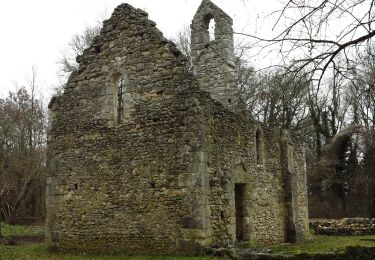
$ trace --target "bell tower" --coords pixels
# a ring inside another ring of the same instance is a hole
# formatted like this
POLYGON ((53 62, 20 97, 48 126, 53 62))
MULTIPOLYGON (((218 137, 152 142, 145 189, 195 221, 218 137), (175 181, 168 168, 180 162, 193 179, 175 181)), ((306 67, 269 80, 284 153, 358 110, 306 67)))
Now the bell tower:
POLYGON ((233 22, 231 17, 209 0, 203 0, 194 17, 191 26, 191 49, 193 65, 193 70, 199 82, 201 89, 210 93, 212 98, 220 102, 231 111, 236 112, 244 112, 244 104, 241 100, 239 91, 236 84, 234 57, 233 31, 232 26, 233 22), (209 28, 210 25, 214 25, 215 28, 209 28))

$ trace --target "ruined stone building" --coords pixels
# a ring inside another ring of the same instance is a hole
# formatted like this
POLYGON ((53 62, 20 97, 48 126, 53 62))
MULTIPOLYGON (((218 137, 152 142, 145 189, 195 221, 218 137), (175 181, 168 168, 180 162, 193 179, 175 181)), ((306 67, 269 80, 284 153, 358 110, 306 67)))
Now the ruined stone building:
POLYGON ((374 141, 375 133, 365 127, 359 126, 350 126, 336 134, 333 139, 325 148, 324 154, 320 160, 311 167, 308 177, 309 215, 314 218, 330 218, 367 217, 375 218, 375 145, 374 141))
POLYGON ((105 21, 100 34, 82 56, 77 57, 80 69, 71 75, 63 94, 52 99, 49 106, 52 118, 52 127, 49 134, 49 172, 47 180, 47 208, 46 235, 49 245, 68 250, 117 251, 132 253, 158 253, 191 252, 203 247, 225 247, 240 242, 257 245, 302 241, 308 232, 306 180, 303 147, 293 144, 293 139, 285 130, 264 128, 259 122, 246 118, 234 76, 234 64, 232 19, 209 0, 203 0, 192 22, 192 41, 193 73, 189 68, 187 59, 172 42, 166 40, 145 12, 124 3, 117 7, 109 20, 105 21), (211 19, 215 21, 215 37, 210 37, 207 28, 211 19))

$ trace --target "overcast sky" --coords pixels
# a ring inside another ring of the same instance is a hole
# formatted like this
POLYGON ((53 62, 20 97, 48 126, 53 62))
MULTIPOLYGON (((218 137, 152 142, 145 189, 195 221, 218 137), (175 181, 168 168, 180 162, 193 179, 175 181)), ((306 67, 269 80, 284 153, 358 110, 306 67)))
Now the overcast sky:
MULTIPOLYGON (((124 2, 147 11, 151 20, 155 21, 158 27, 167 38, 173 38, 184 26, 189 25, 194 14, 199 5, 201 0, 84 0, 66 0, 62 1, 52 0, 11 0, 2 2, 0 12, 0 29, 1 33, 0 48, 0 96, 6 95, 10 89, 14 91, 19 85, 25 85, 25 80, 31 76, 31 67, 35 65, 38 76, 37 80, 42 89, 44 97, 48 100, 54 86, 58 84, 57 71, 58 67, 57 62, 61 56, 61 53, 67 45, 73 35, 82 32, 85 26, 89 26, 95 23, 105 14, 110 15, 115 7, 124 2)), ((276 9, 277 0, 211 0, 233 18, 235 31, 254 33, 258 30, 264 30, 262 17, 276 9)))

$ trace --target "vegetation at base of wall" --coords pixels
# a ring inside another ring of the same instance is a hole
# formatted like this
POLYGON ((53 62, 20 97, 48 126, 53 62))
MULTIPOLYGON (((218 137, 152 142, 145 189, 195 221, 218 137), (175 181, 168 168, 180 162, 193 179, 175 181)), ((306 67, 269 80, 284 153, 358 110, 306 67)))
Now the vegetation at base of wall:
MULTIPOLYGON (((176 259, 203 260, 227 259, 229 258, 209 257, 158 256, 160 257, 150 256, 133 256, 111 255, 93 255, 82 253, 61 253, 49 251, 44 243, 25 243, 11 246, 0 244, 0 259, 48 259, 52 260, 59 259, 71 259, 75 260, 84 259, 123 259, 136 260, 161 259, 172 260, 176 259)), ((298 255, 302 253, 307 253, 311 254, 324 253, 343 252, 345 248, 358 246, 363 247, 375 247, 375 235, 361 236, 320 236, 312 235, 310 239, 300 244, 286 244, 269 247, 269 248, 273 254, 281 255, 298 255)), ((12 236, 28 236, 37 235, 43 233, 43 226, 28 226, 10 225, 2 223, 3 227, 3 233, 6 239, 12 236)))
MULTIPOLYGON (((194 260, 214 260, 219 258, 213 257, 206 257, 160 256, 132 256, 110 255, 94 255, 83 253, 63 253, 50 251, 44 243, 25 243, 14 245, 2 245, 1 240, 0 241, 0 260, 11 259, 47 259, 51 260, 64 259, 74 260, 85 259, 98 259, 96 260, 105 259, 144 260, 153 259, 160 260, 164 259, 169 260, 179 259, 194 260)), ((44 226, 32 226, 10 225, 1 222, 3 235, 3 244, 7 244, 8 238, 16 236, 29 236, 44 234, 44 226)), ((221 260, 225 258, 220 258, 221 260)))
POLYGON ((347 247, 357 246, 368 247, 375 247, 375 235, 369 235, 367 236, 311 236, 311 238, 302 243, 298 244, 284 244, 276 246, 270 247, 272 253, 278 254, 295 255, 302 253, 320 253, 335 252, 339 252, 343 251, 347 247))
MULTIPOLYGON (((103 259, 132 260, 178 260, 214 260, 219 258, 215 257, 203 257, 163 256, 131 256, 109 255, 103 255, 97 256, 81 254, 62 254, 49 252, 44 244, 33 244, 35 245, 13 246, 0 246, 0 259, 44 259, 55 260, 66 259, 73 260, 88 259, 99 260, 103 259)), ((220 258, 222 260, 227 258, 220 258)))
POLYGON ((6 238, 10 236, 27 235, 35 235, 44 234, 44 226, 34 226, 14 225, 10 225, 2 222, 1 225, 2 231, 2 235, 6 238))

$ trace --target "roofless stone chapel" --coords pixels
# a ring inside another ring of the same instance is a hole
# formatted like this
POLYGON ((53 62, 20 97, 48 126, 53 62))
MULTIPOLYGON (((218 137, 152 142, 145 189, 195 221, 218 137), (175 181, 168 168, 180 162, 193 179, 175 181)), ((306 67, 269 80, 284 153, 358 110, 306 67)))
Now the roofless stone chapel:
POLYGON ((124 3, 117 7, 109 20, 105 21, 100 34, 78 59, 79 68, 69 79, 63 94, 52 99, 49 105, 52 121, 48 139, 48 165, 46 238, 49 245, 66 250, 101 251, 166 254, 181 252, 189 253, 203 247, 227 247, 240 242, 257 245, 302 241, 308 233, 305 157, 302 144, 294 143, 293 135, 284 130, 265 128, 258 122, 246 117, 245 106, 236 87, 233 42, 232 19, 211 1, 203 0, 194 17, 191 26, 192 70, 187 59, 177 48, 175 44, 165 39, 145 12, 124 3), (215 37, 210 37, 207 27, 211 20, 215 21, 215 37))

